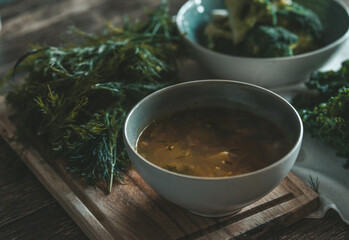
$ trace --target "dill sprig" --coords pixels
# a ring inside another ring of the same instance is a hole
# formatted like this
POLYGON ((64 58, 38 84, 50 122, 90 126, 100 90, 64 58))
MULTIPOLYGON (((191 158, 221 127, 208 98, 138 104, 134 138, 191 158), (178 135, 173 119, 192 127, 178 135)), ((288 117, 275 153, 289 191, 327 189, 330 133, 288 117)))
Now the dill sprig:
POLYGON ((122 174, 130 165, 126 155, 121 132, 126 115, 132 106, 144 96, 173 82, 176 75, 176 64, 179 58, 184 55, 181 47, 182 39, 168 12, 166 4, 162 3, 159 7, 150 13, 147 21, 141 22, 134 22, 126 21, 121 28, 115 28, 109 24, 103 34, 89 34, 74 28, 70 31, 78 36, 78 42, 74 43, 70 42, 58 47, 48 46, 36 46, 20 59, 8 75, 12 76, 17 72, 26 73, 24 83, 14 86, 8 93, 6 98, 7 102, 14 110, 12 118, 17 128, 16 136, 22 141, 27 141, 33 137, 40 140, 40 144, 62 154, 69 160, 67 168, 70 172, 78 174, 83 180, 93 184, 100 181, 108 183, 110 192, 113 182, 113 178, 122 179, 122 174))
POLYGON ((319 192, 320 183, 318 177, 315 178, 315 179, 311 176, 313 175, 309 175, 309 181, 308 181, 310 188, 314 190, 316 193, 320 193, 319 192))

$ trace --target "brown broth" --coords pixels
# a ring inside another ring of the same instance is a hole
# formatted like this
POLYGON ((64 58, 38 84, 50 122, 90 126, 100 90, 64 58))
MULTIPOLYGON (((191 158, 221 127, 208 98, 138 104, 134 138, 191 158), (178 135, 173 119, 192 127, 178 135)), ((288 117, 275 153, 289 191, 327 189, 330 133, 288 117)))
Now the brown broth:
POLYGON ((284 156, 290 149, 290 142, 283 132, 276 124, 265 118, 248 111, 236 108, 214 108, 207 107, 203 108, 193 108, 177 112, 171 115, 158 120, 154 121, 145 128, 139 137, 136 148, 137 152, 149 161, 161 167, 172 171, 189 175, 208 177, 216 177, 233 176, 254 171, 266 167, 284 156))

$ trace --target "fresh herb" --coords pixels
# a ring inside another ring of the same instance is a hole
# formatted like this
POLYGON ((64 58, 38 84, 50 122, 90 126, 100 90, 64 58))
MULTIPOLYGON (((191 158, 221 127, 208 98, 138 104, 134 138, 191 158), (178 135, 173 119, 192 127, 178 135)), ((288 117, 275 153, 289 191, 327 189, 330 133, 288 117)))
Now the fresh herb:
POLYGON ((303 98, 306 96, 297 96, 296 100, 294 100, 294 104, 299 104, 303 106, 305 105, 309 108, 316 107, 314 106, 318 105, 323 102, 326 102, 329 98, 338 94, 338 90, 344 87, 349 88, 349 60, 347 60, 342 62, 340 69, 336 71, 331 70, 322 72, 318 71, 311 74, 310 79, 306 83, 307 89, 316 91, 317 95, 312 95, 311 98, 303 98))
POLYGON ((182 174, 189 175, 195 175, 194 169, 188 165, 183 165, 179 167, 173 165, 167 164, 169 165, 165 165, 164 168, 170 171, 182 174))
POLYGON ((313 94, 309 96, 297 96, 293 99, 293 103, 298 110, 303 121, 305 128, 311 135, 328 143, 336 150, 337 155, 348 159, 346 166, 349 167, 349 61, 344 61, 341 68, 337 71, 317 72, 312 74, 309 81, 305 85, 310 89, 315 90, 317 94, 313 94))
POLYGON ((320 193, 319 192, 320 183, 318 177, 315 178, 315 179, 311 176, 313 175, 309 175, 309 185, 316 193, 320 193))
POLYGON ((28 142, 33 136, 40 140, 41 146, 48 147, 69 159, 67 168, 70 172, 78 174, 82 179, 92 184, 101 181, 108 183, 111 192, 114 177, 122 180, 122 174, 130 165, 127 157, 122 139, 122 128, 127 113, 134 104, 146 95, 173 82, 176 75, 177 60, 185 54, 181 48, 182 38, 170 16, 166 4, 162 3, 155 11, 149 13, 149 19, 144 22, 135 22, 125 21, 122 28, 116 28, 110 25, 104 33, 99 35, 85 33, 77 29, 71 31, 80 37, 77 43, 67 43, 61 47, 39 46, 35 47, 19 60, 14 68, 8 75, 13 77, 15 73, 21 72, 26 74, 24 83, 13 87, 6 97, 7 103, 13 108, 14 112, 12 119, 17 129, 16 135, 20 140, 28 142))

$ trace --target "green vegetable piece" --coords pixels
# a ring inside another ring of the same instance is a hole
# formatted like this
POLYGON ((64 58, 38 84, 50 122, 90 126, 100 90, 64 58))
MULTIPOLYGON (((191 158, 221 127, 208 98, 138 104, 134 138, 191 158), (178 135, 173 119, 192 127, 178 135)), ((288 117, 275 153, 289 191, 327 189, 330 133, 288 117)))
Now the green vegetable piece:
POLYGON ((298 95, 292 100, 292 104, 296 107, 300 109, 311 109, 320 104, 327 101, 330 97, 338 95, 338 90, 344 87, 349 88, 349 60, 347 60, 342 62, 341 67, 336 71, 331 70, 322 72, 318 71, 311 74, 309 80, 305 83, 308 89, 313 90, 317 93, 309 96, 298 95))
POLYGON ((323 26, 319 17, 311 10, 297 3, 293 2, 292 4, 286 4, 279 8, 276 13, 278 21, 278 25, 287 29, 293 32, 298 35, 299 39, 299 43, 295 49, 296 54, 305 52, 313 50, 321 46, 324 32, 323 26))
POLYGON ((215 41, 219 40, 220 39, 225 39, 232 40, 232 36, 230 27, 228 23, 228 18, 225 18, 226 21, 215 21, 212 23, 208 24, 205 28, 204 32, 208 39, 208 47, 210 48, 214 48, 216 44, 215 41))
POLYGON ((300 109, 299 111, 303 121, 305 128, 312 136, 330 144, 336 151, 337 155, 343 157, 347 158, 349 164, 349 129, 348 125, 349 121, 349 88, 341 88, 336 96, 331 97, 328 101, 319 104, 312 109, 300 109))
POLYGON ((270 0, 270 2, 274 5, 275 9, 278 9, 285 6, 286 5, 290 5, 292 4, 292 0, 270 0))
POLYGON ((241 53, 246 56, 253 57, 275 57, 292 56, 294 47, 298 42, 298 37, 293 33, 283 28, 279 27, 274 27, 261 25, 252 29, 247 36, 245 40, 242 44, 242 49, 241 53))
POLYGON ((268 0, 225 0, 226 6, 229 12, 229 18, 232 31, 234 45, 238 44, 243 41, 248 31, 258 24, 271 25, 275 25, 277 22, 276 14, 276 10, 273 4, 268 0))
POLYGON ((311 74, 309 81, 306 84, 309 89, 313 89, 319 91, 323 99, 327 99, 331 96, 333 96, 337 94, 338 90, 342 87, 349 87, 349 60, 347 60, 342 62, 341 67, 338 71, 328 71, 322 72, 318 71, 311 74))
POLYGON ((188 165, 184 165, 178 166, 179 167, 169 164, 168 164, 164 166, 164 168, 170 171, 182 174, 189 175, 195 175, 195 172, 193 168, 188 165))
POLYGON ((349 84, 349 60, 345 60, 342 64, 341 68, 337 71, 316 72, 311 75, 310 79, 306 82, 306 86, 311 90, 315 90, 315 94, 305 96, 299 95, 292 99, 292 103, 298 110, 302 118, 305 128, 312 136, 330 144, 336 151, 337 155, 344 157, 348 159, 346 166, 349 167, 349 84))

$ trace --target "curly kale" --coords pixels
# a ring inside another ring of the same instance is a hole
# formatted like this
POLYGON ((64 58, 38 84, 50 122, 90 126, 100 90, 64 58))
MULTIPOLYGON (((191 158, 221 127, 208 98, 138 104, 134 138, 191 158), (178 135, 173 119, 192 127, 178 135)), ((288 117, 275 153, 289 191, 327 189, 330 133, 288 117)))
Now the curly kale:
POLYGON ((341 87, 348 87, 349 89, 349 60, 347 60, 342 62, 340 69, 337 71, 332 71, 320 72, 320 71, 312 73, 311 77, 310 75, 310 79, 306 84, 306 86, 310 89, 317 90, 320 94, 323 99, 327 99, 330 97, 335 95, 341 87))
POLYGON ((343 157, 347 158, 349 164, 349 88, 341 88, 336 96, 332 97, 326 102, 324 102, 313 108, 312 110, 308 109, 300 109, 299 112, 303 121, 305 128, 312 136, 321 140, 331 145, 336 151, 337 155, 343 157))
POLYGON ((337 71, 317 72, 313 73, 306 85, 310 90, 316 90, 316 94, 309 97, 299 95, 294 98, 292 103, 298 110, 303 121, 306 130, 314 137, 324 141, 332 146, 336 151, 337 155, 347 158, 348 160, 347 166, 349 167, 349 70, 349 60, 342 62, 342 67, 337 71))
POLYGON ((311 74, 309 80, 305 84, 308 89, 316 92, 317 93, 310 96, 305 96, 301 95, 297 96, 293 99, 293 105, 299 108, 312 108, 322 103, 322 102, 326 102, 329 98, 338 94, 338 90, 344 87, 349 88, 349 60, 347 60, 342 62, 340 69, 337 71, 329 70, 331 71, 323 71, 325 72, 318 71, 311 74))

